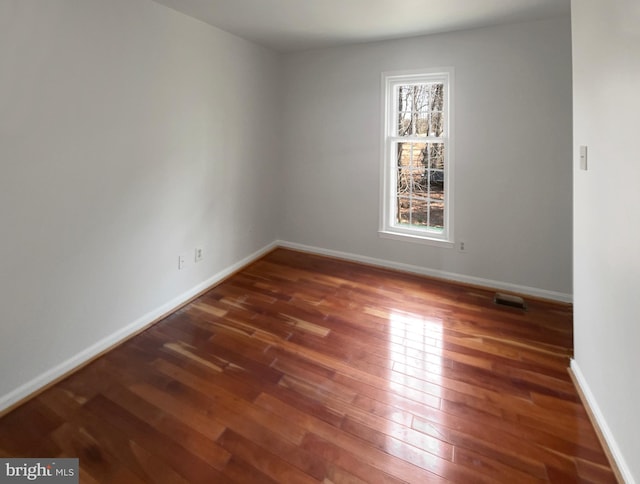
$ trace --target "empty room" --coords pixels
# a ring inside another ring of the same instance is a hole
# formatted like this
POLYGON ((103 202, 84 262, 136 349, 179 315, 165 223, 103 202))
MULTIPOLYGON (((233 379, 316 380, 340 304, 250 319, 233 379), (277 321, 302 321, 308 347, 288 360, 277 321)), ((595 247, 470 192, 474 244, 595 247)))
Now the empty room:
POLYGON ((632 150, 640 104, 640 5, 631 0, 0 0, 0 482, 440 483, 640 482, 640 189, 640 164, 632 150))

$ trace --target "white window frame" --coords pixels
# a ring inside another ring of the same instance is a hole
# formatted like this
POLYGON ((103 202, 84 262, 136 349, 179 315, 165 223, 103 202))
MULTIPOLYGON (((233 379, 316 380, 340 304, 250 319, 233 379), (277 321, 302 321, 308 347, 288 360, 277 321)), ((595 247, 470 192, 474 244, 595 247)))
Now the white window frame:
POLYGON ((382 157, 380 221, 379 233, 381 237, 411 241, 450 248, 454 247, 453 218, 453 178, 454 174, 453 165, 454 155, 453 118, 454 110, 453 99, 454 69, 450 67, 404 71, 382 72, 382 111, 383 115, 382 138, 382 157), (444 176, 444 203, 443 230, 439 230, 401 225, 396 222, 397 161, 395 151, 396 144, 401 141, 418 142, 439 141, 444 143, 445 151, 444 176), (445 117, 442 137, 408 136, 397 136, 397 103, 396 88, 401 85, 428 83, 442 82, 444 86, 443 112, 445 117))

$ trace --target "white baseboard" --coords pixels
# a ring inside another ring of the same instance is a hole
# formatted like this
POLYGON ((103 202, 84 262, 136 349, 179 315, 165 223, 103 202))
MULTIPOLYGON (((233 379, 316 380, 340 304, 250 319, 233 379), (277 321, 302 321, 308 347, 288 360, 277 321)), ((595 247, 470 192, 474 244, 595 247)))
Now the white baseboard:
POLYGON ((524 295, 566 303, 571 303, 573 299, 571 294, 563 293, 503 282, 455 273, 402 263, 379 259, 356 254, 332 250, 284 241, 278 241, 277 245, 283 247, 353 261, 365 263, 370 265, 399 270, 441 279, 508 291, 524 295))
POLYGON ((605 440, 609 452, 614 461, 622 478, 626 484, 637 484, 626 461, 621 451, 591 390, 576 360, 571 359, 570 369, 579 388, 582 393, 592 415, 595 420, 603 439, 605 440))
POLYGON ((159 319, 169 314, 195 296, 213 286, 240 269, 261 257, 275 248, 277 244, 273 242, 223 270, 152 311, 144 315, 122 328, 97 342, 84 350, 36 377, 10 392, 0 397, 0 413, 39 391, 58 379, 70 373, 103 352, 115 346, 159 319))

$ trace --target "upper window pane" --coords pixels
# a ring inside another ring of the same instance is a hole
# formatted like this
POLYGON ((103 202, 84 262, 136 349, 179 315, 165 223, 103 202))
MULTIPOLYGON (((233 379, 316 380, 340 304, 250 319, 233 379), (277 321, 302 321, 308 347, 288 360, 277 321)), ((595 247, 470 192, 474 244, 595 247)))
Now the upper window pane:
POLYGON ((397 127, 396 136, 402 136, 441 137, 444 133, 443 111, 444 103, 444 84, 439 82, 414 84, 398 85, 395 90, 397 127))

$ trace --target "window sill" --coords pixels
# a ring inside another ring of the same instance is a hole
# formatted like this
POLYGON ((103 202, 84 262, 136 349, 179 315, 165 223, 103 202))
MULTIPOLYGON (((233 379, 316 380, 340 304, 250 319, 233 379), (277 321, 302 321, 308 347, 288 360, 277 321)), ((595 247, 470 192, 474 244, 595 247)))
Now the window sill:
POLYGON ((381 238, 385 238, 417 243, 445 248, 454 248, 455 245, 453 241, 436 238, 428 235, 409 234, 392 231, 380 230, 378 233, 381 238))

